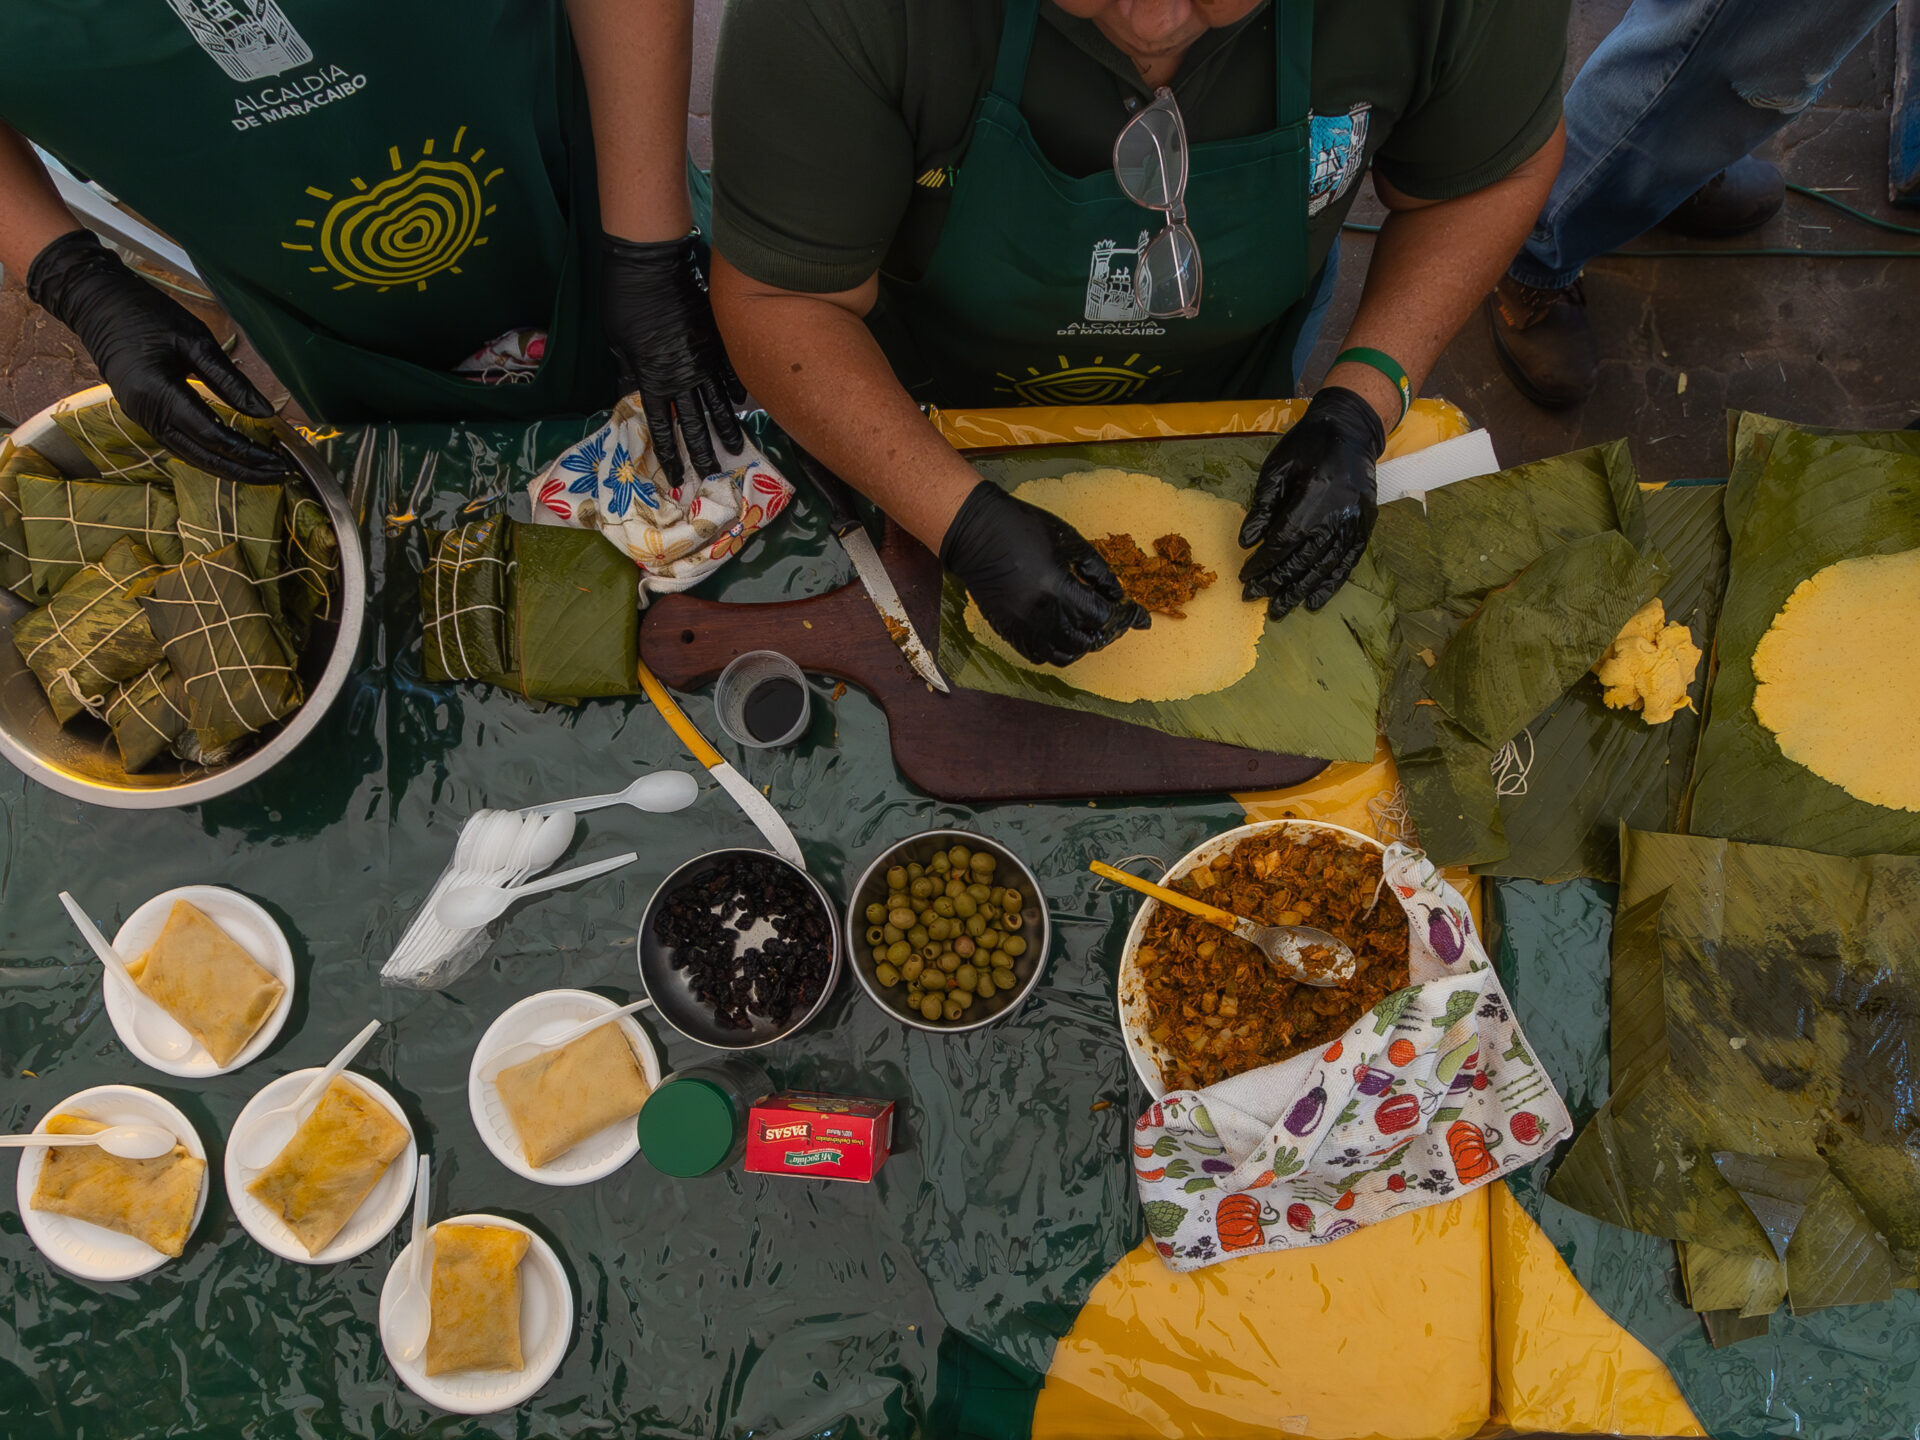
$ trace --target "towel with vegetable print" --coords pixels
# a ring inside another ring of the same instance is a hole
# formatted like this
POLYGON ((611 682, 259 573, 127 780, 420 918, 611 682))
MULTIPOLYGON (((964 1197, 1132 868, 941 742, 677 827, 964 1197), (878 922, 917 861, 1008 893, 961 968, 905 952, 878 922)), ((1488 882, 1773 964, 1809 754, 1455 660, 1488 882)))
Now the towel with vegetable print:
MULTIPOLYGON (((529 486, 533 517, 541 523, 598 529, 641 568, 640 603, 644 608, 651 594, 679 592, 699 583, 742 549, 748 539, 787 508, 795 491, 750 440, 741 454, 729 454, 713 436, 714 451, 731 470, 670 485, 660 464, 638 392, 618 402, 606 425, 560 455, 529 486)), ((679 441, 684 473, 693 478, 694 469, 679 441)))
POLYGON ((1172 1091, 1137 1121, 1133 1158, 1147 1226, 1163 1259, 1175 1270, 1191 1270, 1239 1255, 1321 1244, 1396 1215, 1441 1202, 1533 1162, 1571 1132, 1570 1118, 1555 1087, 1524 1039, 1462 899, 1420 851, 1395 843, 1384 856, 1384 879, 1409 917, 1411 986, 1388 996, 1334 1043, 1196 1091, 1172 1091))

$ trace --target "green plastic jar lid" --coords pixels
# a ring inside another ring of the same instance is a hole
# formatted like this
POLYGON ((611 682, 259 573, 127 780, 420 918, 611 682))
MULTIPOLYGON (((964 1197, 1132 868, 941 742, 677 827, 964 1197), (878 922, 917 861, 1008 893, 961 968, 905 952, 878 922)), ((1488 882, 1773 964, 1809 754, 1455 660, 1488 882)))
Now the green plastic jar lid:
POLYGON ((732 1102, 721 1086, 702 1078, 684 1077, 668 1081, 647 1099, 638 1117, 637 1132, 640 1149, 650 1163, 665 1174, 683 1178, 702 1176, 723 1164, 734 1145, 737 1120, 732 1102))

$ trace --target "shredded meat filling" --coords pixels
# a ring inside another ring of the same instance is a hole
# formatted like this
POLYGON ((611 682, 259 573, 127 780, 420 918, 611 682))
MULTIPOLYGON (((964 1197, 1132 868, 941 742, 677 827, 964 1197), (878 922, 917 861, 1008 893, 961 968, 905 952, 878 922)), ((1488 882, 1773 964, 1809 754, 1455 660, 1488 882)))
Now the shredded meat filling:
POLYGON ((1329 832, 1279 830, 1241 842, 1232 852, 1172 883, 1173 888, 1260 924, 1309 924, 1345 940, 1356 955, 1354 978, 1335 989, 1306 986, 1291 980, 1256 949, 1210 923, 1164 905, 1158 906, 1146 927, 1136 958, 1150 1015, 1150 1032, 1170 1088, 1195 1089, 1331 1042, 1388 994, 1409 984, 1407 913, 1381 886, 1381 856, 1329 832))
POLYGON ((1151 612, 1177 619, 1186 618, 1182 607, 1217 580, 1217 574, 1194 561, 1190 542, 1175 532, 1156 538, 1152 556, 1142 550, 1129 533, 1117 533, 1092 541, 1095 550, 1114 572, 1126 597, 1151 612))

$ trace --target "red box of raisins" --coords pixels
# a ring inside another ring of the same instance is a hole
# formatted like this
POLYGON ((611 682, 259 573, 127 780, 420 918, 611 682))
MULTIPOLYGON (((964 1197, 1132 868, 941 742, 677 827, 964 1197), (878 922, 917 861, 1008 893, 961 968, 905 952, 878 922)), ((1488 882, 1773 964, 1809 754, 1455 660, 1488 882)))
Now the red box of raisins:
POLYGON ((890 1153, 894 1102, 787 1090, 751 1106, 744 1162, 746 1172, 870 1182, 890 1153))

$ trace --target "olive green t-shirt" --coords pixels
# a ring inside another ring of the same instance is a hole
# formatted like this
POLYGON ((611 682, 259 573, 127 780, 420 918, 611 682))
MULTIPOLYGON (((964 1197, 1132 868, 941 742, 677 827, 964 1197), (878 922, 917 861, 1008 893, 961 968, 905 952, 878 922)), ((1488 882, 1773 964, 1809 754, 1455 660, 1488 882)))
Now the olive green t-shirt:
MULTIPOLYGON (((989 87, 1005 7, 999 0, 730 0, 720 31, 713 108, 715 246, 733 265, 760 282, 811 294, 851 289, 878 271, 909 281, 923 272, 944 224, 952 167, 963 163, 975 108, 989 87)), ((1314 0, 1309 271, 1324 263, 1367 164, 1409 197, 1437 200, 1463 195, 1502 177, 1547 141, 1559 119, 1569 0, 1314 0)), ((1129 61, 1093 25, 1043 1, 1020 102, 1042 154, 1070 176, 1088 176, 1110 165, 1114 136, 1149 94, 1129 61)), ((1205 33, 1188 51, 1171 85, 1193 143, 1238 138, 1274 129, 1274 36, 1271 4, 1240 21, 1205 33)))

